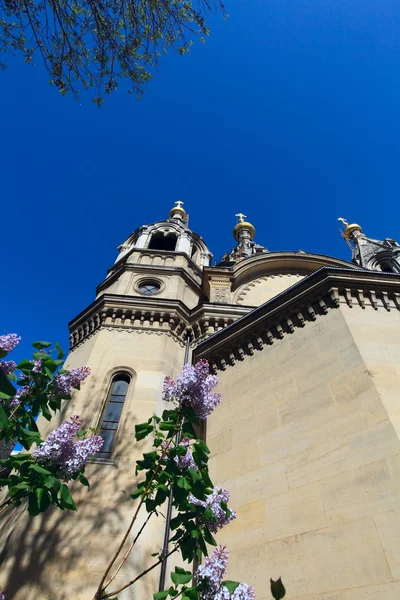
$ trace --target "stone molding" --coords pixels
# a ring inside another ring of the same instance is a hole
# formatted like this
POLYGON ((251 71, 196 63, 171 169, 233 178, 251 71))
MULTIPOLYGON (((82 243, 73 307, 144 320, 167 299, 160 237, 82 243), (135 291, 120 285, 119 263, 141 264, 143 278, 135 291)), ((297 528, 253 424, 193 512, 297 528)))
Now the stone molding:
POLYGON ((200 359, 205 358, 210 361, 213 372, 226 369, 228 365, 234 365, 237 360, 242 360, 276 341, 294 332, 295 328, 304 327, 306 323, 312 321, 343 305, 350 309, 357 306, 364 310, 400 311, 400 276, 386 273, 373 272, 327 267, 317 271, 249 313, 226 328, 203 341, 195 348, 193 358, 194 362, 200 359))
POLYGON ((69 323, 70 335, 70 346, 71 352, 102 329, 162 335, 166 334, 172 336, 180 345, 184 345, 189 334, 192 346, 209 336, 223 329, 251 310, 251 307, 219 306, 214 304, 204 303, 190 311, 182 302, 175 300, 142 298, 111 294, 104 294, 73 320, 69 323))
MULTIPOLYGON (((96 287, 96 294, 98 295, 103 292, 113 283, 118 280, 123 272, 128 271, 149 276, 156 275, 163 276, 167 275, 180 276, 191 289, 200 295, 202 293, 200 284, 201 280, 201 275, 192 268, 192 275, 183 267, 146 264, 121 262, 109 270, 107 278, 96 287)), ((148 252, 153 252, 153 256, 156 257, 160 255, 160 251, 145 251, 148 252)), ((174 253, 184 257, 189 264, 190 259, 184 254, 174 253)), ((171 254, 166 253, 166 257, 170 258, 171 254)), ((142 258, 145 254, 141 253, 142 258)))

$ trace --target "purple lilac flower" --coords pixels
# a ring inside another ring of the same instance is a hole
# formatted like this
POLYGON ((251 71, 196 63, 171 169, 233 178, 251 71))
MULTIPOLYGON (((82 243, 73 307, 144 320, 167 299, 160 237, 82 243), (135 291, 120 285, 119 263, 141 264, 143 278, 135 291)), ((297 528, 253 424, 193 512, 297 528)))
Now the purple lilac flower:
POLYGON ((201 591, 201 596, 202 600, 214 600, 221 587, 222 580, 225 575, 227 567, 229 554, 225 546, 217 546, 213 553, 205 559, 204 564, 198 567, 195 576, 195 581, 196 585, 201 591))
POLYGON ((200 565, 197 570, 195 576, 195 582, 200 592, 200 596, 201 600, 255 600, 254 588, 245 583, 240 583, 232 593, 222 584, 222 580, 225 576, 228 562, 228 552, 224 546, 218 546, 212 554, 205 559, 204 565, 200 565))
POLYGON ((232 510, 229 516, 226 515, 226 511, 222 508, 221 503, 228 504, 230 497, 230 495, 228 491, 221 487, 215 487, 212 493, 206 497, 204 501, 198 499, 191 494, 190 493, 189 500, 192 504, 206 508, 211 509, 217 520, 218 521, 210 520, 205 522, 211 532, 215 533, 220 529, 236 518, 236 512, 232 510))
POLYGON ((17 390, 13 398, 8 401, 7 400, 8 407, 13 409, 17 407, 30 390, 30 386, 24 386, 24 387, 17 389, 17 390))
POLYGON ((82 440, 75 441, 74 439, 80 428, 81 423, 78 416, 74 415, 48 436, 47 440, 38 447, 32 453, 37 462, 45 466, 56 466, 60 475, 65 481, 69 479, 83 468, 94 454, 100 450, 103 445, 104 441, 102 437, 96 435, 82 440))
POLYGON ((17 346, 21 339, 22 338, 16 335, 18 334, 8 334, 0 336, 0 349, 7 352, 11 352, 17 346))
POLYGON ((191 447, 191 442, 190 438, 184 437, 179 444, 180 447, 186 447, 186 455, 174 456, 174 461, 178 467, 181 471, 185 469, 190 468, 197 470, 199 470, 193 458, 192 453, 191 447))
POLYGON ((32 373, 40 373, 42 365, 42 360, 35 360, 34 363, 34 365, 32 369, 32 373))
POLYGON ((6 594, 4 592, 0 592, 0 600, 7 600, 6 598, 6 594))
POLYGON ((180 407, 188 406, 192 407, 199 418, 204 419, 209 415, 220 402, 220 395, 211 391, 218 384, 218 377, 209 374, 209 366, 207 360, 201 360, 195 366, 191 365, 185 365, 181 375, 177 378, 176 382, 170 377, 166 377, 164 381, 163 392, 163 397, 164 401, 177 401, 180 407))
POLYGON ((249 585, 245 583, 240 583, 239 585, 230 596, 231 600, 254 600, 255 598, 255 594, 254 587, 249 585))
POLYGON ((16 368, 16 362, 11 360, 12 361, 0 361, 0 367, 6 375, 13 373, 16 368))
POLYGON ((71 371, 70 373, 66 374, 57 374, 54 380, 54 396, 67 396, 71 394, 72 388, 77 387, 90 373, 90 368, 86 367, 81 367, 71 371))

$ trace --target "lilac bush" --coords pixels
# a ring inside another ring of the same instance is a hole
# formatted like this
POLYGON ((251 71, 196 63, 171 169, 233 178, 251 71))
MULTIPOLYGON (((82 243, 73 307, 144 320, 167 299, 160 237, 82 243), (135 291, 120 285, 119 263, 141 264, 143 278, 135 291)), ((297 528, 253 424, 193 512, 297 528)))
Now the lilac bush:
MULTIPOLYGON (((34 516, 44 511, 52 504, 62 509, 77 510, 66 484, 60 481, 78 480, 84 485, 89 485, 84 475, 84 469, 89 459, 103 446, 103 439, 98 436, 84 437, 84 432, 79 432, 80 424, 78 417, 73 417, 52 433, 46 441, 42 441, 36 421, 40 414, 49 421, 56 411, 60 410, 62 401, 70 399, 73 388, 79 388, 81 382, 89 375, 90 371, 87 367, 76 368, 72 371, 62 370, 64 353, 58 343, 52 350, 50 342, 40 341, 33 343, 34 351, 32 360, 23 360, 18 364, 11 360, 0 360, 0 441, 7 449, 6 457, 0 459, 0 470, 9 475, 2 480, 2 487, 8 487, 8 495, 3 501, 1 513, 9 506, 19 506, 23 499, 27 499, 29 515, 34 516), (38 447, 32 453, 8 454, 16 443, 20 443, 27 452, 34 443, 38 447)), ((0 335, 0 358, 3 358, 16 347, 21 338, 15 334, 0 335)))
POLYGON ((198 418, 206 419, 221 401, 220 395, 211 391, 218 384, 218 377, 209 374, 209 366, 207 361, 201 360, 195 366, 187 364, 183 368, 182 374, 178 377, 176 381, 170 377, 166 377, 164 381, 163 392, 163 400, 167 402, 177 402, 180 408, 187 406, 191 407, 198 418))
POLYGON ((35 460, 44 467, 50 467, 55 466, 60 478, 67 481, 73 477, 76 473, 80 472, 92 457, 100 450, 103 445, 103 438, 99 436, 95 435, 82 440, 74 440, 80 429, 81 423, 78 416, 74 415, 55 430, 49 434, 47 440, 38 446, 32 453, 35 460))

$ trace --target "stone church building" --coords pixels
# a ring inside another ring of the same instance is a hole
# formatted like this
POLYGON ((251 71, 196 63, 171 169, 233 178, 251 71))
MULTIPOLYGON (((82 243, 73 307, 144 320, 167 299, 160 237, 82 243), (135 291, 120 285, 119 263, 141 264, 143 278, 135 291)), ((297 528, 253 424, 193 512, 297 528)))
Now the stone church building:
MULTIPOLYGON (((203 239, 188 228, 186 211, 178 201, 167 219, 135 230, 119 248, 118 258, 96 291, 96 300, 70 322, 70 351, 66 367, 90 366, 92 373, 57 420, 79 413, 84 423, 100 430, 105 442, 102 452, 86 470, 92 489, 77 487, 73 491, 79 512, 67 514, 53 510, 33 519, 15 510, 2 519, 0 584, 12 600, 92 600, 102 574, 132 516, 135 460, 146 448, 146 442, 134 443, 134 425, 163 410, 161 392, 165 375, 178 376, 186 357, 193 361, 205 358, 219 377, 222 402, 207 421, 205 436, 212 455, 210 466, 213 481, 229 490, 237 518, 216 536, 219 542, 228 546, 231 555, 229 577, 255 585, 257 600, 270 600, 269 578, 283 577, 288 600, 400 600, 400 246, 393 239, 377 240, 367 237, 359 225, 343 222, 343 236, 352 250, 351 261, 303 252, 272 252, 255 242, 255 227, 240 214, 234 232, 236 246, 213 267, 211 253, 203 239)), ((165 521, 161 518, 150 523, 144 543, 133 553, 116 578, 116 587, 134 577, 163 546, 165 521)), ((159 572, 153 571, 140 585, 119 594, 119 600, 151 600, 159 585, 159 572)), ((40 423, 44 435, 49 425, 40 423)))

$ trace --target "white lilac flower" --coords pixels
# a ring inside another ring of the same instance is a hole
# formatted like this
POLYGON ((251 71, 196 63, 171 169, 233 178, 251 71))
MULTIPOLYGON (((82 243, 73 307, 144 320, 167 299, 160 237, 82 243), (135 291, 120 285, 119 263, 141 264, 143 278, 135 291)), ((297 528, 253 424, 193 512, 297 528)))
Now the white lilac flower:
POLYGON ((189 500, 194 505, 210 509, 216 518, 216 520, 207 520, 206 523, 211 532, 215 533, 220 529, 236 518, 236 512, 231 510, 229 516, 227 516, 226 511, 220 504, 228 504, 230 497, 229 492, 223 488, 216 486, 211 494, 207 496, 204 501, 198 499, 191 494, 190 493, 189 500))
POLYGON ((220 395, 211 391, 218 384, 218 377, 209 374, 209 366, 207 360, 201 360, 195 366, 191 365, 185 365, 181 375, 177 378, 176 382, 170 377, 166 377, 164 381, 163 392, 163 397, 164 401, 176 401, 181 408, 187 406, 192 407, 198 417, 205 420, 209 415, 220 402, 220 395))

